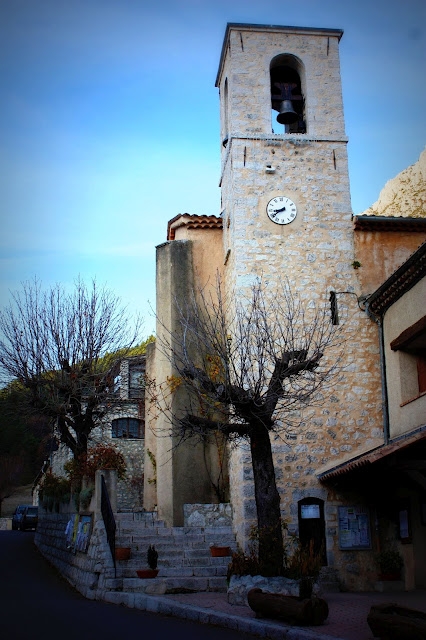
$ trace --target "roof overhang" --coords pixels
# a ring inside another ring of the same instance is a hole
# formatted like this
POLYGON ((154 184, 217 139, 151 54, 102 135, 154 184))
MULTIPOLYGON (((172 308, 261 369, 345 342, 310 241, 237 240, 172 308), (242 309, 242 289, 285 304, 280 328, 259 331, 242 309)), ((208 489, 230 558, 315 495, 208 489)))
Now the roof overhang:
POLYGON ((403 452, 417 443, 422 442, 426 443, 426 424, 413 431, 397 437, 391 440, 388 444, 384 444, 372 450, 317 474, 317 478, 323 482, 334 480, 342 476, 345 476, 355 472, 364 470, 388 458, 393 455, 403 452))
POLYGON ((365 231, 398 232, 426 232, 426 218, 402 217, 363 215, 358 215, 353 217, 354 231, 365 231))
POLYGON ((423 243, 414 254, 413 254, 366 300, 366 306, 369 312, 378 317, 383 316, 387 309, 423 278, 426 276, 426 242, 423 243))

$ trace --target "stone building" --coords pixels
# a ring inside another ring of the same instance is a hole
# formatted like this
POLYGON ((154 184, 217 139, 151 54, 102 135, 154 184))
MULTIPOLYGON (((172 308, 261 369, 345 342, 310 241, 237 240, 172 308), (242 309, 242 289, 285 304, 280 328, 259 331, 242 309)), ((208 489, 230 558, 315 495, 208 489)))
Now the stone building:
MULTIPOLYGON (((193 288, 208 286, 219 272, 226 287, 241 296, 247 293, 257 277, 267 281, 269 287, 279 288, 285 278, 307 304, 333 301, 335 314, 344 311, 347 342, 343 377, 323 406, 307 413, 307 428, 272 440, 272 445, 283 516, 290 529, 306 541, 312 538, 326 547, 324 563, 339 570, 340 581, 349 589, 372 589, 378 578, 373 556, 382 544, 375 514, 381 493, 372 501, 368 491, 359 490, 357 483, 340 483, 340 469, 387 444, 391 436, 386 425, 387 405, 382 396, 384 362, 381 345, 381 329, 368 298, 378 299, 377 289, 425 240, 424 208, 417 190, 413 215, 391 211, 398 218, 378 220, 377 210, 357 217, 352 216, 339 61, 340 30, 239 24, 227 24, 216 82, 220 96, 221 147, 221 209, 219 217, 183 214, 168 222, 167 242, 157 248, 157 344, 150 345, 147 354, 147 376, 159 384, 173 378, 173 368, 160 345, 166 334, 178 342, 179 328, 174 310, 176 302, 184 305, 193 288)), ((245 548, 249 529, 256 514, 249 447, 243 445, 229 450, 219 462, 214 444, 178 447, 166 430, 165 416, 147 401, 146 447, 152 453, 145 461, 144 507, 150 509, 157 505, 159 514, 170 526, 183 524, 183 504, 217 502, 210 480, 226 462, 227 474, 223 476, 233 513, 233 526, 239 543, 245 548)), ((426 586, 426 561, 419 555, 417 567, 406 553, 406 586, 426 586)), ((416 325, 424 315, 424 296, 418 310, 407 319, 406 326, 416 325)), ((423 419, 405 422, 404 431, 424 429, 425 421, 422 403, 423 419)), ((176 412, 182 404, 181 390, 169 387, 176 412)), ((390 339, 403 328, 404 322, 389 330, 390 339)), ((418 541, 426 533, 417 517, 418 541)), ((416 297, 422 293, 414 287, 403 294, 416 297)))
MULTIPOLYGON (((113 381, 114 385, 103 409, 101 422, 90 434, 89 447, 101 443, 106 444, 111 442, 123 455, 126 462, 126 478, 118 482, 117 491, 117 504, 120 510, 143 508, 144 465, 145 449, 145 391, 144 387, 145 365, 145 356, 136 356, 122 359, 117 366, 113 381)), ((66 445, 60 444, 57 450, 52 453, 48 462, 48 467, 53 474, 59 476, 64 475, 64 465, 72 456, 71 452, 66 445)))

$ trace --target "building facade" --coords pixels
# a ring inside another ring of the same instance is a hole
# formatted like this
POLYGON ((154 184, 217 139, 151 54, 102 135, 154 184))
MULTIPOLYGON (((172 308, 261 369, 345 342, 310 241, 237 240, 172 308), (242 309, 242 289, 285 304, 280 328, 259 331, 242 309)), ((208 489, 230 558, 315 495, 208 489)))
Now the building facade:
MULTIPOLYGON (((281 434, 272 441, 275 471, 279 487, 282 516, 291 531, 306 539, 315 538, 325 546, 324 564, 337 568, 343 585, 349 589, 372 589, 378 578, 374 557, 381 544, 371 496, 353 483, 333 483, 333 470, 381 447, 386 441, 380 326, 366 308, 366 299, 423 242, 425 228, 422 222, 405 224, 404 233, 386 233, 386 225, 354 218, 351 206, 339 60, 340 30, 237 24, 227 24, 216 82, 220 95, 221 143, 221 213, 217 218, 184 214, 169 221, 167 242, 157 248, 157 341, 165 332, 179 340, 178 327, 172 308, 177 299, 183 305, 192 288, 205 287, 219 273, 226 288, 237 296, 247 295, 257 278, 278 290, 286 280, 308 307, 333 300, 334 311, 330 308, 330 323, 340 314, 345 323, 346 344, 341 378, 321 408, 307 411, 300 431, 281 434)), ((146 495, 170 524, 180 524, 184 502, 209 502, 200 473, 200 459, 190 448, 178 448, 158 435, 167 429, 162 416, 150 407, 146 422, 152 425, 151 446, 162 462, 156 469, 156 492, 145 483, 146 495)), ((229 498, 232 505, 234 529, 241 547, 247 547, 249 527, 257 521, 249 447, 243 444, 229 449, 229 498)), ((160 381, 174 374, 168 358, 153 344, 147 360, 148 377, 160 381)), ((425 584, 425 566, 415 574, 418 586, 425 584)), ((408 565, 406 583, 413 580, 408 565)), ((182 401, 176 394, 176 411, 182 401)))

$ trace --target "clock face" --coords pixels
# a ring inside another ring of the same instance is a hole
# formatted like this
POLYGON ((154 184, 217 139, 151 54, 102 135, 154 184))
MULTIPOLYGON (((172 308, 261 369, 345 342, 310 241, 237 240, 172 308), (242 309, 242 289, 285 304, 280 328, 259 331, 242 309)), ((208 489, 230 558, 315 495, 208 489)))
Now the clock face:
POLYGON ((277 224, 283 225, 291 223, 296 218, 297 210, 295 203, 287 197, 283 195, 272 198, 268 203, 266 209, 268 217, 277 224))

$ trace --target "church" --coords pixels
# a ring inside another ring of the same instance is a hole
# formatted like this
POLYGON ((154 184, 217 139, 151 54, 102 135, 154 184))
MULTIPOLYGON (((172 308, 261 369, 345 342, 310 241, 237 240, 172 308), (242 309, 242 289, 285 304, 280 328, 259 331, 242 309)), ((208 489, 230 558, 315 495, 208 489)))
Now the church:
MULTIPOLYGON (((379 551, 392 547, 403 555, 405 589, 426 587, 426 221, 424 205, 424 152, 421 158, 420 193, 403 193, 403 201, 415 204, 352 215, 339 56, 343 30, 229 23, 226 28, 216 80, 220 98, 221 208, 217 216, 181 213, 168 222, 166 241, 156 248, 156 342, 147 346, 146 375, 155 396, 166 385, 170 412, 180 412, 184 400, 173 362, 173 349, 182 337, 177 308, 183 309, 193 292, 213 285, 219 276, 224 288, 239 297, 249 296, 254 283, 260 279, 277 292, 287 281, 308 309, 313 303, 329 307, 329 323, 340 325, 346 339, 340 378, 321 405, 306 410, 302 428, 270 438, 282 518, 291 532, 323 549, 323 565, 336 569, 347 590, 373 589, 378 579, 374 558, 379 551)), ((246 549, 250 528, 257 522, 250 448, 242 441, 236 447, 212 441, 181 444, 169 426, 170 416, 147 394, 145 416, 144 509, 155 510, 168 526, 184 526, 186 505, 227 503, 232 509, 232 524, 239 545, 246 549)))

